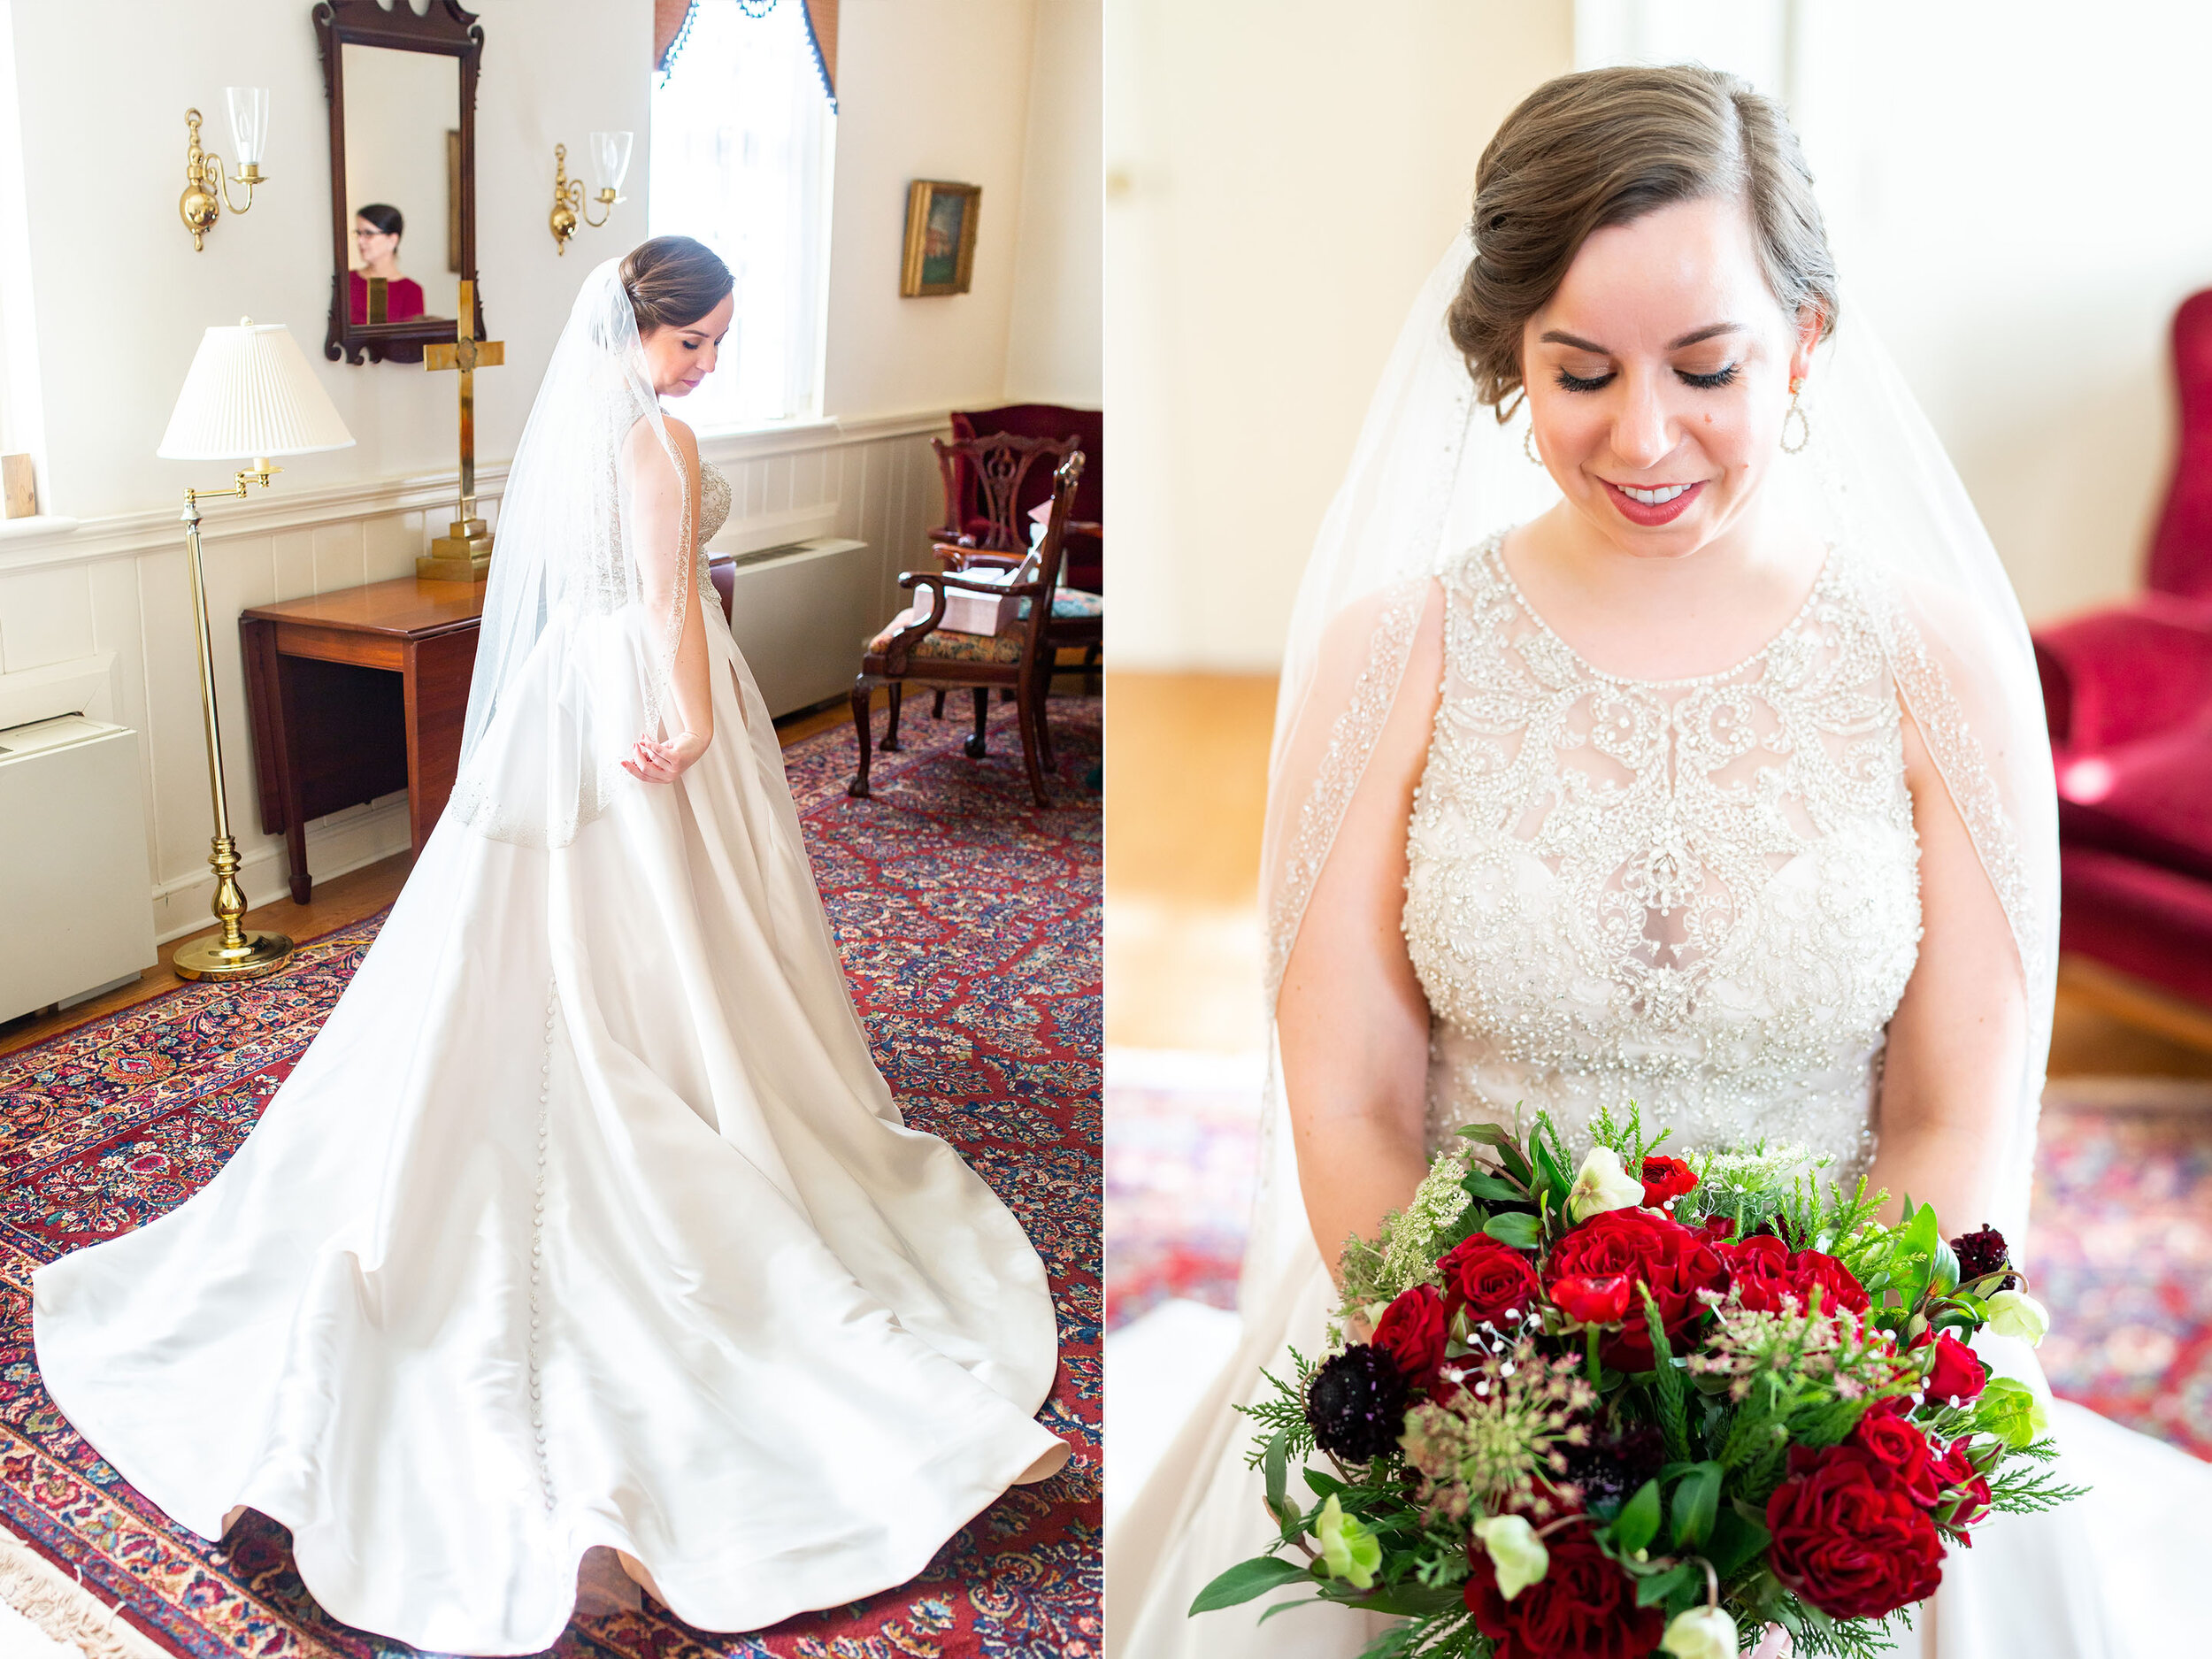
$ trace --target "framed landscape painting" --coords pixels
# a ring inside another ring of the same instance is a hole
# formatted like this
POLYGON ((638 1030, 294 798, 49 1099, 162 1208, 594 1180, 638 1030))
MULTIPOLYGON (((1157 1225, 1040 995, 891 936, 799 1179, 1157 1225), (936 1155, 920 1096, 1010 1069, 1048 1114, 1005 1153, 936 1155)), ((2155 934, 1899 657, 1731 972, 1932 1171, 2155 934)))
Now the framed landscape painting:
POLYGON ((979 186, 918 179, 909 185, 901 290, 902 296, 951 295, 970 291, 981 189, 979 186))

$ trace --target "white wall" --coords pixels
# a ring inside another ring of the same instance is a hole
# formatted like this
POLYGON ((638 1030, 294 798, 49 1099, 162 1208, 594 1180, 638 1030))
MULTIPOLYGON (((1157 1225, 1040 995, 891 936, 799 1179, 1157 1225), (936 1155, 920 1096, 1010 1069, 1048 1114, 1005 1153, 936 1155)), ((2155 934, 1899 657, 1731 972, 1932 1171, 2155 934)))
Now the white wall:
POLYGON ((842 0, 839 27, 839 118, 825 405, 833 414, 858 416, 997 403, 1005 386, 1018 235, 1023 211, 1023 170, 1037 0, 842 0), (907 299, 899 294, 907 186, 918 178, 982 186, 971 293, 907 299))
MULTIPOLYGON (((288 875, 280 842, 259 833, 234 616, 244 606, 408 574, 427 536, 442 529, 453 488, 454 379, 411 365, 347 366, 320 357, 331 279, 327 119, 308 8, 296 0, 230 0, 216 31, 200 11, 159 0, 111 0, 102 19, 114 46, 86 76, 79 8, 0 0, 19 69, 27 211, 0 228, 0 288, 9 376, 38 370, 16 409, 32 442, 43 424, 46 518, 0 527, 0 707, 49 670, 84 671, 98 682, 87 710, 141 731, 157 931, 165 938, 205 926, 210 810, 178 510, 183 487, 219 483, 224 469, 151 457, 203 327, 244 314, 288 324, 358 442, 351 449, 291 460, 269 492, 206 509, 206 555, 229 801, 254 902, 281 893, 288 875), (222 218, 196 255, 177 217, 188 104, 199 106, 219 150, 228 149, 221 88, 234 83, 271 87, 273 131, 262 190, 248 216, 222 218)), ((1037 0, 846 0, 841 30, 841 116, 830 303, 829 424, 708 442, 704 453, 733 474, 733 531, 810 518, 880 549, 887 576, 913 565, 941 504, 927 438, 952 406, 999 401, 1005 388, 1037 0), (974 294, 952 299, 901 300, 896 293, 905 180, 933 175, 987 187, 974 294)), ((506 365, 477 379, 480 492, 493 507, 544 365, 583 274, 646 234, 642 189, 560 256, 546 227, 555 142, 577 149, 594 128, 649 130, 651 0, 478 0, 486 41, 478 106, 479 262, 488 325, 506 344, 506 365)), ((404 848, 404 798, 394 797, 310 826, 310 864, 319 879, 404 848)), ((442 265, 442 226, 410 227, 415 266, 442 265)), ((15 173, 0 155, 0 217, 15 173)))
POLYGON ((1102 396, 1100 317, 1102 248, 1102 0, 1038 0, 1025 153, 1023 208, 1017 243, 1015 288, 1005 380, 1006 399, 1100 408, 1102 396))
POLYGON ((1389 6, 1348 6, 1328 0, 1110 0, 1105 17, 1106 152, 1105 390, 1118 434, 1107 507, 1115 525, 1111 642, 1116 666, 1265 671, 1277 663, 1299 573, 1406 305, 1467 213, 1479 150, 1514 101, 1571 64, 1570 0, 1402 0, 1389 6))

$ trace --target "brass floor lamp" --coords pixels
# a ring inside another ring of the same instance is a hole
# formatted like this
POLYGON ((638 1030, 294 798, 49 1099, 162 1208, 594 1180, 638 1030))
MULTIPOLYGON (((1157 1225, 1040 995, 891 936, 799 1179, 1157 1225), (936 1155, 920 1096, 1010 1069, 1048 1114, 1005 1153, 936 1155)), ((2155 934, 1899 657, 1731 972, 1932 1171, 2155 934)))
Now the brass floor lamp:
POLYGON ((295 947, 283 934, 246 930, 240 924, 247 904, 237 878, 241 862, 228 825, 199 526, 202 500, 247 496, 254 485, 265 488, 278 471, 273 458, 348 447, 355 442, 284 326, 242 320, 238 326, 207 328, 157 453, 165 459, 250 461, 227 489, 185 490, 184 521, 214 823, 210 863, 218 881, 212 908, 220 931, 179 947, 173 970, 184 979, 219 980, 255 977, 283 966, 295 947))

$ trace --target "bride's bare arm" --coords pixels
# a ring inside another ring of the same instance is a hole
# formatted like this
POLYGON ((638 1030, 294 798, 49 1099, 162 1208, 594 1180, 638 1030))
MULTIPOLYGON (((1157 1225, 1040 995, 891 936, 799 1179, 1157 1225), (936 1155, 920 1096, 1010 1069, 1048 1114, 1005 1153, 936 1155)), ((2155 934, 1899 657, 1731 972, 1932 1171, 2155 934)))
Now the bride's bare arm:
POLYGON ((1923 933, 1916 966, 1891 1025, 1878 1111, 1878 1143, 1870 1181, 1893 1194, 1887 1213, 1894 1219, 1905 1196, 1932 1204, 1952 1236, 1983 1225, 1994 1197, 1999 1158, 2013 1126, 2025 1023, 2025 1000, 2020 963, 2009 924, 1954 801, 1909 714, 1903 718, 1907 779, 1919 842, 1923 933))
MULTIPOLYGON (((684 423, 670 417, 664 424, 680 460, 680 474, 648 423, 641 420, 630 434, 628 459, 645 606, 649 617, 664 617, 673 603, 675 584, 689 576, 695 554, 687 543, 686 503, 700 500, 696 438, 684 423)), ((715 734, 703 607, 696 583, 686 580, 685 609, 671 677, 678 729, 664 738, 642 733, 623 765, 632 775, 649 781, 671 782, 703 754, 715 734)))
MULTIPOLYGON (((1430 736, 1441 675, 1441 598, 1432 590, 1395 701, 1310 898, 1286 967, 1277 1005, 1280 1049, 1302 1193, 1317 1244, 1333 1269, 1348 1234, 1372 1237, 1384 1212, 1405 1205, 1425 1171, 1425 1125, 1430 1017, 1402 933, 1408 824, 1430 736)), ((1334 716, 1366 656, 1376 609, 1355 606, 1330 630, 1310 709, 1294 736, 1287 772, 1310 776, 1317 770, 1334 716)))

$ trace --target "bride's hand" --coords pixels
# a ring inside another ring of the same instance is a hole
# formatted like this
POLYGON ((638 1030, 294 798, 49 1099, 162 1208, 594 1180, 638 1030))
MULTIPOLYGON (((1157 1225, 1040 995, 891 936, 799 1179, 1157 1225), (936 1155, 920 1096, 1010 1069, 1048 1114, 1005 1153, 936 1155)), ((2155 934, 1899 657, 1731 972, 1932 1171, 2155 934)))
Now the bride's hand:
POLYGON ((664 741, 641 735, 634 747, 632 757, 620 762, 625 771, 643 781, 672 783, 705 752, 710 740, 686 730, 664 741))

